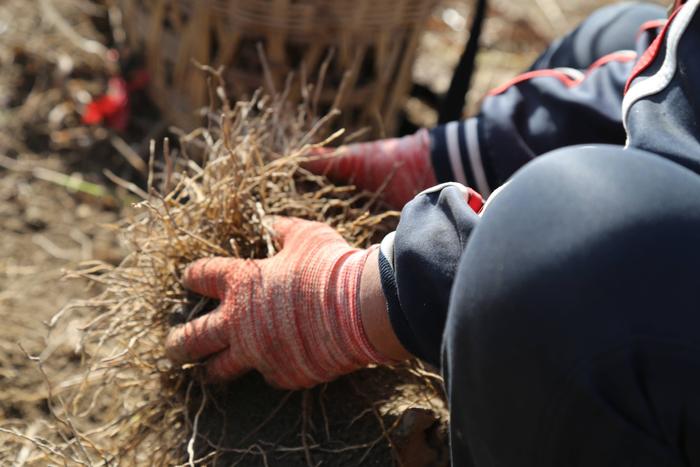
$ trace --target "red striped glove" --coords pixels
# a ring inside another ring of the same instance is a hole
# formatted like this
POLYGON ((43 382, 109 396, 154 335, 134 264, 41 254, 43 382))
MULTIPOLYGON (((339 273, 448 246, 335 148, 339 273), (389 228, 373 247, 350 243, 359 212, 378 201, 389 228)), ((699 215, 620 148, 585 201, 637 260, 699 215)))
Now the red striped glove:
POLYGON ((430 137, 427 129, 421 129, 414 135, 365 143, 358 143, 340 147, 332 151, 323 151, 330 157, 324 157, 307 164, 308 169, 317 174, 323 174, 336 181, 353 184, 362 189, 375 192, 387 184, 382 193, 385 201, 395 209, 400 209, 418 193, 436 184, 436 178, 432 165, 430 153, 430 137))
POLYGON ((216 310, 172 331, 167 339, 166 346, 168 357, 176 363, 191 362, 206 358, 206 372, 210 380, 217 381, 233 378, 251 369, 256 369, 272 384, 279 387, 293 389, 310 387, 374 363, 387 362, 369 343, 362 324, 359 306, 360 279, 370 250, 353 249, 335 230, 324 224, 291 218, 276 218, 273 228, 282 244, 281 251, 272 258, 260 260, 245 260, 225 258, 203 259, 192 264, 184 273, 184 286, 198 293, 221 301, 216 310))

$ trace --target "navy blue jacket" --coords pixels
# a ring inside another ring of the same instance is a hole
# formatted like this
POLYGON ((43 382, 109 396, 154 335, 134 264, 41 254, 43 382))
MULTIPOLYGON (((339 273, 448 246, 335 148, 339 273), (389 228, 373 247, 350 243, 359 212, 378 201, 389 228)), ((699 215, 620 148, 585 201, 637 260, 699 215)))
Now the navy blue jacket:
MULTIPOLYGON (((439 182, 459 182, 439 186, 421 194, 405 206, 397 230, 383 241, 379 260, 382 283, 393 328, 402 343, 411 353, 435 366, 439 366, 442 339, 453 280, 461 254, 479 217, 466 205, 463 185, 474 188, 487 198, 519 169, 537 156, 569 145, 601 143, 625 145, 627 136, 623 122, 623 99, 627 83, 642 55, 662 29, 666 21, 666 10, 656 5, 627 3, 603 8, 593 15, 571 34, 553 44, 535 63, 529 71, 490 93, 484 101, 479 114, 464 121, 451 123, 431 130, 431 155, 439 182)), ((638 132, 637 138, 645 138, 644 132, 638 132)))

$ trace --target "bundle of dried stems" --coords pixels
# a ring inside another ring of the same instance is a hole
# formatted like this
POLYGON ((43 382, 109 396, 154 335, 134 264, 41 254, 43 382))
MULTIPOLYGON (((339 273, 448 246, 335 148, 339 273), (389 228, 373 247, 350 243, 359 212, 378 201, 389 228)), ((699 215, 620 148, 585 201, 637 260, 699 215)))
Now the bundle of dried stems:
POLYGON ((199 258, 217 255, 259 259, 275 253, 275 245, 265 220, 268 215, 296 216, 330 223, 353 245, 366 246, 393 228, 398 213, 381 211, 377 194, 359 193, 352 187, 335 185, 302 167, 310 148, 321 146, 341 137, 341 130, 329 136, 333 115, 317 119, 313 112, 313 97, 293 108, 281 97, 256 96, 231 108, 220 84, 213 93, 222 104, 222 110, 210 113, 211 126, 181 136, 176 150, 165 140, 162 163, 158 164, 152 149, 147 192, 122 181, 142 198, 133 215, 117 226, 131 253, 118 267, 96 262, 86 263, 75 275, 89 278, 102 290, 95 298, 71 304, 57 314, 49 325, 76 313, 87 317, 80 346, 83 374, 62 382, 48 381, 50 407, 58 423, 32 437, 35 451, 30 460, 92 464, 197 464, 226 459, 226 463, 258 461, 266 465, 278 456, 287 456, 283 465, 295 465, 288 456, 295 456, 311 465, 327 456, 361 462, 373 454, 398 459, 392 452, 392 433, 407 408, 416 406, 439 412, 443 409, 437 379, 414 364, 399 368, 370 370, 303 394, 279 392, 266 387, 253 376, 224 388, 208 388, 200 382, 197 365, 173 368, 165 357, 163 341, 174 320, 190 318, 212 305, 187 293, 179 283, 185 265, 199 258), (338 426, 357 428, 357 436, 340 440, 338 426), (299 407, 289 407, 292 396, 301 398, 299 407), (298 448, 290 447, 287 442, 301 437, 298 448))

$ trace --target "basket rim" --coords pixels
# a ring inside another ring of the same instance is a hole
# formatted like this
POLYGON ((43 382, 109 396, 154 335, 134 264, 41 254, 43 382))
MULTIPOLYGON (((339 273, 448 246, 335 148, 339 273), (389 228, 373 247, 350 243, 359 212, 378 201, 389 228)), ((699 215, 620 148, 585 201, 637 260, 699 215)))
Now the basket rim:
MULTIPOLYGON (((364 0, 364 4, 354 0, 291 0, 281 8, 279 16, 271 13, 273 0, 211 0, 206 3, 211 12, 222 13, 221 19, 229 22, 233 25, 282 30, 294 33, 310 34, 341 30, 347 32, 378 32, 411 26, 426 20, 433 8, 438 4, 440 0, 364 0)), ((195 7, 202 8, 201 0, 170 0, 178 4, 179 11, 185 14, 193 14, 195 7)), ((148 8, 148 2, 135 2, 143 10, 148 8)))

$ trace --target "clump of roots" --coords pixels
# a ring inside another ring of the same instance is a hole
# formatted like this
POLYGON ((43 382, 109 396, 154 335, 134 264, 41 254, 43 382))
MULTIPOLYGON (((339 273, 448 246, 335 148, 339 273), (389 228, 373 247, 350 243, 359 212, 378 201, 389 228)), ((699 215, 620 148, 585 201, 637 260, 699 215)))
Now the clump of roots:
POLYGON ((173 367, 164 356, 163 340, 174 322, 205 312, 211 304, 187 294, 179 282, 186 264, 206 256, 264 258, 275 253, 275 245, 265 220, 268 215, 294 216, 330 223, 353 245, 368 246, 393 228, 398 214, 381 211, 376 194, 359 193, 353 187, 339 186, 302 168, 310 150, 339 138, 340 132, 329 136, 332 117, 316 118, 308 103, 292 108, 282 97, 272 98, 260 94, 231 108, 219 86, 220 112, 210 112, 210 126, 181 136, 176 148, 165 140, 162 159, 152 151, 147 191, 121 181, 141 198, 132 215, 117 227, 131 254, 117 267, 93 261, 74 274, 92 279, 102 290, 95 298, 65 307, 50 324, 77 312, 86 317, 80 351, 84 373, 69 381, 50 381, 49 403, 57 421, 53 433, 34 440, 34 460, 91 464, 167 464, 318 465, 400 461, 392 436, 407 410, 418 408, 434 412, 437 426, 444 411, 437 378, 415 364, 392 368, 369 369, 312 390, 296 393, 273 390, 254 374, 222 387, 208 387, 201 383, 197 365, 173 367))

